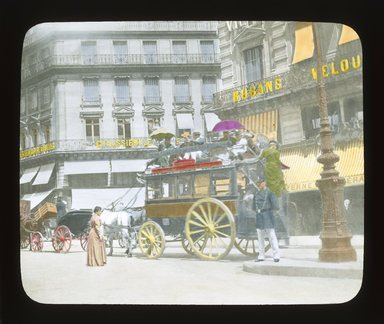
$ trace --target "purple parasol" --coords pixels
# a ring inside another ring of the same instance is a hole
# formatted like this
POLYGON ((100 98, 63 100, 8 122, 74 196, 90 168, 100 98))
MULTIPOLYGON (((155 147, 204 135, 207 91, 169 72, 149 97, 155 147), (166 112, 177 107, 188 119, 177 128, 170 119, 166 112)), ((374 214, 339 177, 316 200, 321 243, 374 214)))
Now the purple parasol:
POLYGON ((244 127, 239 121, 235 120, 222 120, 215 125, 212 130, 214 132, 229 131, 239 129, 243 129, 244 127))

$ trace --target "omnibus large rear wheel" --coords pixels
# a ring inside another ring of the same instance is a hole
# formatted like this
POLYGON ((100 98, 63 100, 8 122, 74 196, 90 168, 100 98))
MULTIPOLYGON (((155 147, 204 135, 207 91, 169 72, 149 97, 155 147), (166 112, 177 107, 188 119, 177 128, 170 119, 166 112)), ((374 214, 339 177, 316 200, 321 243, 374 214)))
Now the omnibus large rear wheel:
POLYGON ((233 246, 236 232, 235 229, 235 223, 233 215, 229 208, 221 201, 211 197, 198 200, 189 209, 186 217, 185 226, 185 235, 189 242, 189 246, 193 253, 203 259, 208 260, 218 260, 223 258, 229 253, 233 246))

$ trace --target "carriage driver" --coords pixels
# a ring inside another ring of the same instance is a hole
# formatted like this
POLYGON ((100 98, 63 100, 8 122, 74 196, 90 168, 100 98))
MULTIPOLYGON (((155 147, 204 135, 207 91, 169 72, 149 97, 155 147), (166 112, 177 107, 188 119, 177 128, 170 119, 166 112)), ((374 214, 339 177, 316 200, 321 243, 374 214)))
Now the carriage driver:
POLYGON ((256 212, 256 227, 258 236, 258 240, 259 252, 258 257, 255 261, 257 262, 264 261, 265 253, 265 236, 267 236, 272 248, 274 262, 279 262, 280 258, 279 246, 274 227, 274 217, 273 210, 279 210, 279 204, 277 199, 274 193, 267 187, 266 182, 264 177, 260 176, 256 179, 256 184, 258 189, 255 193, 253 202, 254 208, 256 212))

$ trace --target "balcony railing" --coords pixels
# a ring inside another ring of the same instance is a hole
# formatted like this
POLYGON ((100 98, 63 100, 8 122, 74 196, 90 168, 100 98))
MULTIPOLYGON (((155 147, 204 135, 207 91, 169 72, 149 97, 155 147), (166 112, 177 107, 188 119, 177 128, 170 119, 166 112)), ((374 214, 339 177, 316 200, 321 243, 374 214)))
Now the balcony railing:
POLYGON ((191 96, 174 96, 174 103, 177 104, 191 104, 192 100, 191 101, 191 96))
POLYGON ((151 104, 160 104, 162 103, 161 98, 160 96, 145 96, 144 99, 144 104, 148 105, 151 104))
POLYGON ((30 78, 53 67, 66 66, 91 66, 120 65, 146 65, 191 64, 216 64, 220 62, 219 54, 213 54, 141 54, 116 54, 78 55, 53 55, 45 58, 37 62, 23 66, 21 71, 23 80, 30 78))
POLYGON ((67 23, 46 23, 37 25, 30 29, 27 34, 24 41, 24 46, 28 46, 32 44, 50 33, 61 32, 66 32, 70 29, 80 31, 85 31, 92 32, 97 31, 101 32, 116 31, 137 31, 141 32, 154 31, 174 31, 181 32, 186 31, 191 32, 217 32, 218 25, 217 21, 128 21, 126 22, 90 22, 86 23, 80 22, 71 22, 69 28, 67 23))
POLYGON ((362 58, 361 52, 346 53, 348 52, 327 59, 322 67, 322 71, 317 71, 316 62, 315 58, 297 64, 291 65, 289 71, 284 73, 274 75, 270 77, 258 80, 222 91, 215 93, 213 102, 215 109, 227 108, 231 107, 235 104, 242 104, 248 102, 252 102, 266 99, 268 97, 278 96, 288 93, 294 93, 303 90, 316 87, 317 81, 316 77, 322 77, 326 84, 337 81, 349 80, 353 77, 362 75, 362 58))

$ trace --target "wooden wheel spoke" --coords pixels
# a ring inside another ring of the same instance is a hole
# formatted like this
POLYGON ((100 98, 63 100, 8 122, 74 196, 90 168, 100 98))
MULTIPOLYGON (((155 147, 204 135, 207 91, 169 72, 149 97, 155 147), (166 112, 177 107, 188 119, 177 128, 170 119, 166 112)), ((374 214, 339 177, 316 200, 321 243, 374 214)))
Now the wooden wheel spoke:
POLYGON ((209 219, 206 211, 204 207, 203 208, 203 204, 202 204, 198 206, 204 217, 205 222, 206 224, 208 220, 209 222, 209 219))
POLYGON ((206 234, 205 233, 203 234, 197 239, 193 241, 193 245, 195 245, 201 240, 204 238, 206 238, 206 234))
POLYGON ((195 221, 192 220, 188 223, 195 225, 199 227, 206 228, 206 225, 204 225, 200 223, 195 222, 195 221))
POLYGON ((220 215, 218 219, 216 220, 214 220, 214 224, 216 225, 220 223, 226 216, 225 212, 224 214, 220 215))
POLYGON ((215 226, 215 230, 216 229, 231 228, 231 225, 229 224, 223 224, 225 225, 215 226))
POLYGON ((202 232, 206 232, 205 231, 204 229, 199 229, 201 230, 195 230, 190 232, 191 235, 197 234, 202 232))
POLYGON ((199 214, 195 211, 193 211, 192 213, 199 221, 200 219, 200 221, 204 226, 208 226, 208 223, 199 215, 201 214, 199 214))
POLYGON ((215 231, 214 235, 218 237, 223 237, 230 238, 230 235, 227 234, 220 231, 215 231), (220 236, 218 235, 219 233, 220 235, 220 236))

